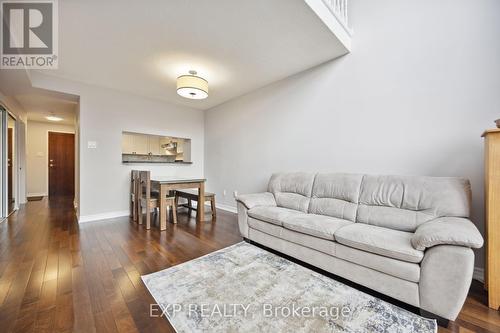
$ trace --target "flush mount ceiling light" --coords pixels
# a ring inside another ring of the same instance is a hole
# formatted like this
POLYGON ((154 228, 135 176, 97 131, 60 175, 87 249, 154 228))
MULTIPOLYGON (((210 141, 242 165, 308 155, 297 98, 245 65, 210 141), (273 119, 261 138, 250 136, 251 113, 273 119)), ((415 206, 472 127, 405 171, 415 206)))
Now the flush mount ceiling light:
POLYGON ((180 96, 191 99, 204 99, 208 97, 208 81, 196 75, 198 72, 191 70, 188 75, 182 75, 177 78, 177 92, 180 96))
POLYGON ((45 118, 50 121, 56 121, 56 122, 64 120, 63 119, 63 118, 52 115, 48 115, 50 116, 46 116, 45 118))

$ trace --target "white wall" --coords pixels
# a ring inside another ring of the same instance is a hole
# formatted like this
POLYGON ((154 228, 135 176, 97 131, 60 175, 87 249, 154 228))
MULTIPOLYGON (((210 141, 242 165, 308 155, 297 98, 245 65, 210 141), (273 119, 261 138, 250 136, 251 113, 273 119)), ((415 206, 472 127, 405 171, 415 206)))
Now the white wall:
MULTIPOLYGON (((208 111, 205 116, 205 175, 208 180, 208 190, 216 192, 219 203, 235 206, 231 191, 237 190, 241 193, 263 191, 271 173, 281 171, 342 172, 447 176, 465 176, 471 180, 473 189, 473 220, 483 231, 483 141, 480 136, 484 129, 494 127, 493 120, 500 117, 500 1, 491 0, 405 1, 395 0, 371 1, 352 0, 350 17, 355 33, 352 53, 341 58, 241 97, 208 111)), ((477 266, 484 265, 481 249, 477 266)))
POLYGON ((26 70, 0 70, 0 101, 9 111, 15 115, 17 119, 20 119, 25 122, 27 121, 27 113, 24 109, 13 96, 15 91, 16 93, 25 92, 24 88, 29 86, 29 76, 26 70))
POLYGON ((130 169, 148 169, 155 175, 194 177, 203 176, 204 138, 204 115, 202 111, 124 93, 109 89, 92 86, 44 75, 38 72, 33 72, 31 77, 33 86, 73 94, 80 96, 79 114, 80 158, 80 194, 79 211, 80 221, 123 215, 128 215, 129 204, 130 169), (142 133, 192 138, 192 165, 166 164, 141 164, 129 165, 121 163, 121 141, 122 131, 130 131, 142 133), (88 141, 97 141, 97 149, 87 148, 88 141))
POLYGON ((75 133, 75 126, 53 123, 38 122, 28 120, 27 127, 27 167, 27 188, 28 196, 44 196, 48 195, 48 132, 51 131, 56 132, 75 133))

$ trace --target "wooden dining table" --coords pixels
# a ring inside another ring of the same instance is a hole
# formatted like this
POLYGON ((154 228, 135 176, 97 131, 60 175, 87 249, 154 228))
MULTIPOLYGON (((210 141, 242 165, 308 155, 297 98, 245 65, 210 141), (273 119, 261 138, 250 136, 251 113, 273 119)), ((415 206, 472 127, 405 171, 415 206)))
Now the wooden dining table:
MULTIPOLYGON (((205 187, 205 183, 206 179, 200 178, 179 178, 164 176, 153 176, 151 179, 152 188, 157 188, 159 191, 160 198, 166 198, 170 191, 175 190, 198 188, 198 207, 197 222, 203 222, 204 220, 205 187)), ((166 230, 166 217, 167 211, 164 200, 160 200, 159 206, 160 214, 160 230, 166 230)))

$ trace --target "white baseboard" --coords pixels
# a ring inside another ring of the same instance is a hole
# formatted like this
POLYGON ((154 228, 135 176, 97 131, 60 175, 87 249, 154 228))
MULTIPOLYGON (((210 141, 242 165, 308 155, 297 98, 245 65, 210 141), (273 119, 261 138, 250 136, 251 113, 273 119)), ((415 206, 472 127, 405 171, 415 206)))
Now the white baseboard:
MULTIPOLYGON (((237 213, 237 208, 229 205, 218 203, 216 203, 216 208, 219 209, 230 212, 235 213, 237 213)), ((195 209, 197 206, 197 202, 193 200, 192 205, 195 209)), ((205 204, 205 211, 210 210, 210 206, 205 204)))
MULTIPOLYGON (((80 216, 78 220, 79 223, 83 223, 96 221, 109 219, 126 216, 130 216, 130 212, 128 210, 124 211, 119 211, 103 213, 99 214, 87 215, 80 216)), ((237 208, 229 205, 221 204, 216 204, 217 209, 219 209, 233 213, 237 213, 237 208)), ((196 209, 196 202, 193 202, 193 205, 196 209)), ((209 209, 209 205, 205 208, 209 209)))
POLYGON ((29 193, 28 192, 27 197, 32 197, 43 196, 47 196, 47 193, 29 193))
POLYGON ((479 267, 474 267, 473 275, 473 279, 479 281, 483 283, 485 282, 484 273, 484 269, 479 267))
POLYGON ((110 219, 119 217, 128 216, 130 215, 130 213, 127 209, 126 211, 118 211, 105 213, 89 215, 80 216, 78 220, 79 223, 83 223, 102 220, 110 219))
POLYGON ((230 212, 235 213, 237 213, 237 208, 233 206, 228 205, 219 203, 216 203, 216 208, 219 209, 230 212))

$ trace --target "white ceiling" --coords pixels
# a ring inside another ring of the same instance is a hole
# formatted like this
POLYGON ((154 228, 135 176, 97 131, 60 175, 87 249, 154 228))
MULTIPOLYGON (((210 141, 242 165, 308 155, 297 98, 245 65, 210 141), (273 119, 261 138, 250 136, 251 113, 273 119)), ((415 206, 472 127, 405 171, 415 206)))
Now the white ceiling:
POLYGON ((28 120, 34 121, 49 122, 45 117, 49 115, 55 115, 64 119, 56 123, 74 125, 76 113, 76 108, 79 100, 78 96, 52 91, 32 87, 30 79, 29 73, 23 70, 16 70, 10 69, 8 70, 0 70, 0 91, 7 96, 13 98, 16 102, 24 111, 28 120))
POLYGON ((147 1, 99 0, 59 0, 59 69, 42 71, 45 73, 91 84, 111 88, 201 109, 207 109, 263 86, 347 53, 346 49, 303 0, 151 0, 147 1), (187 73, 191 69, 197 70, 200 75, 210 81, 209 96, 206 100, 188 100, 176 95, 176 76, 187 73))
POLYGON ((29 121, 51 122, 44 117, 51 115, 59 117, 63 119, 62 121, 54 122, 59 124, 74 125, 76 112, 75 111, 78 101, 66 100, 61 98, 40 93, 17 95, 15 97, 25 110, 28 110, 27 116, 29 121))

